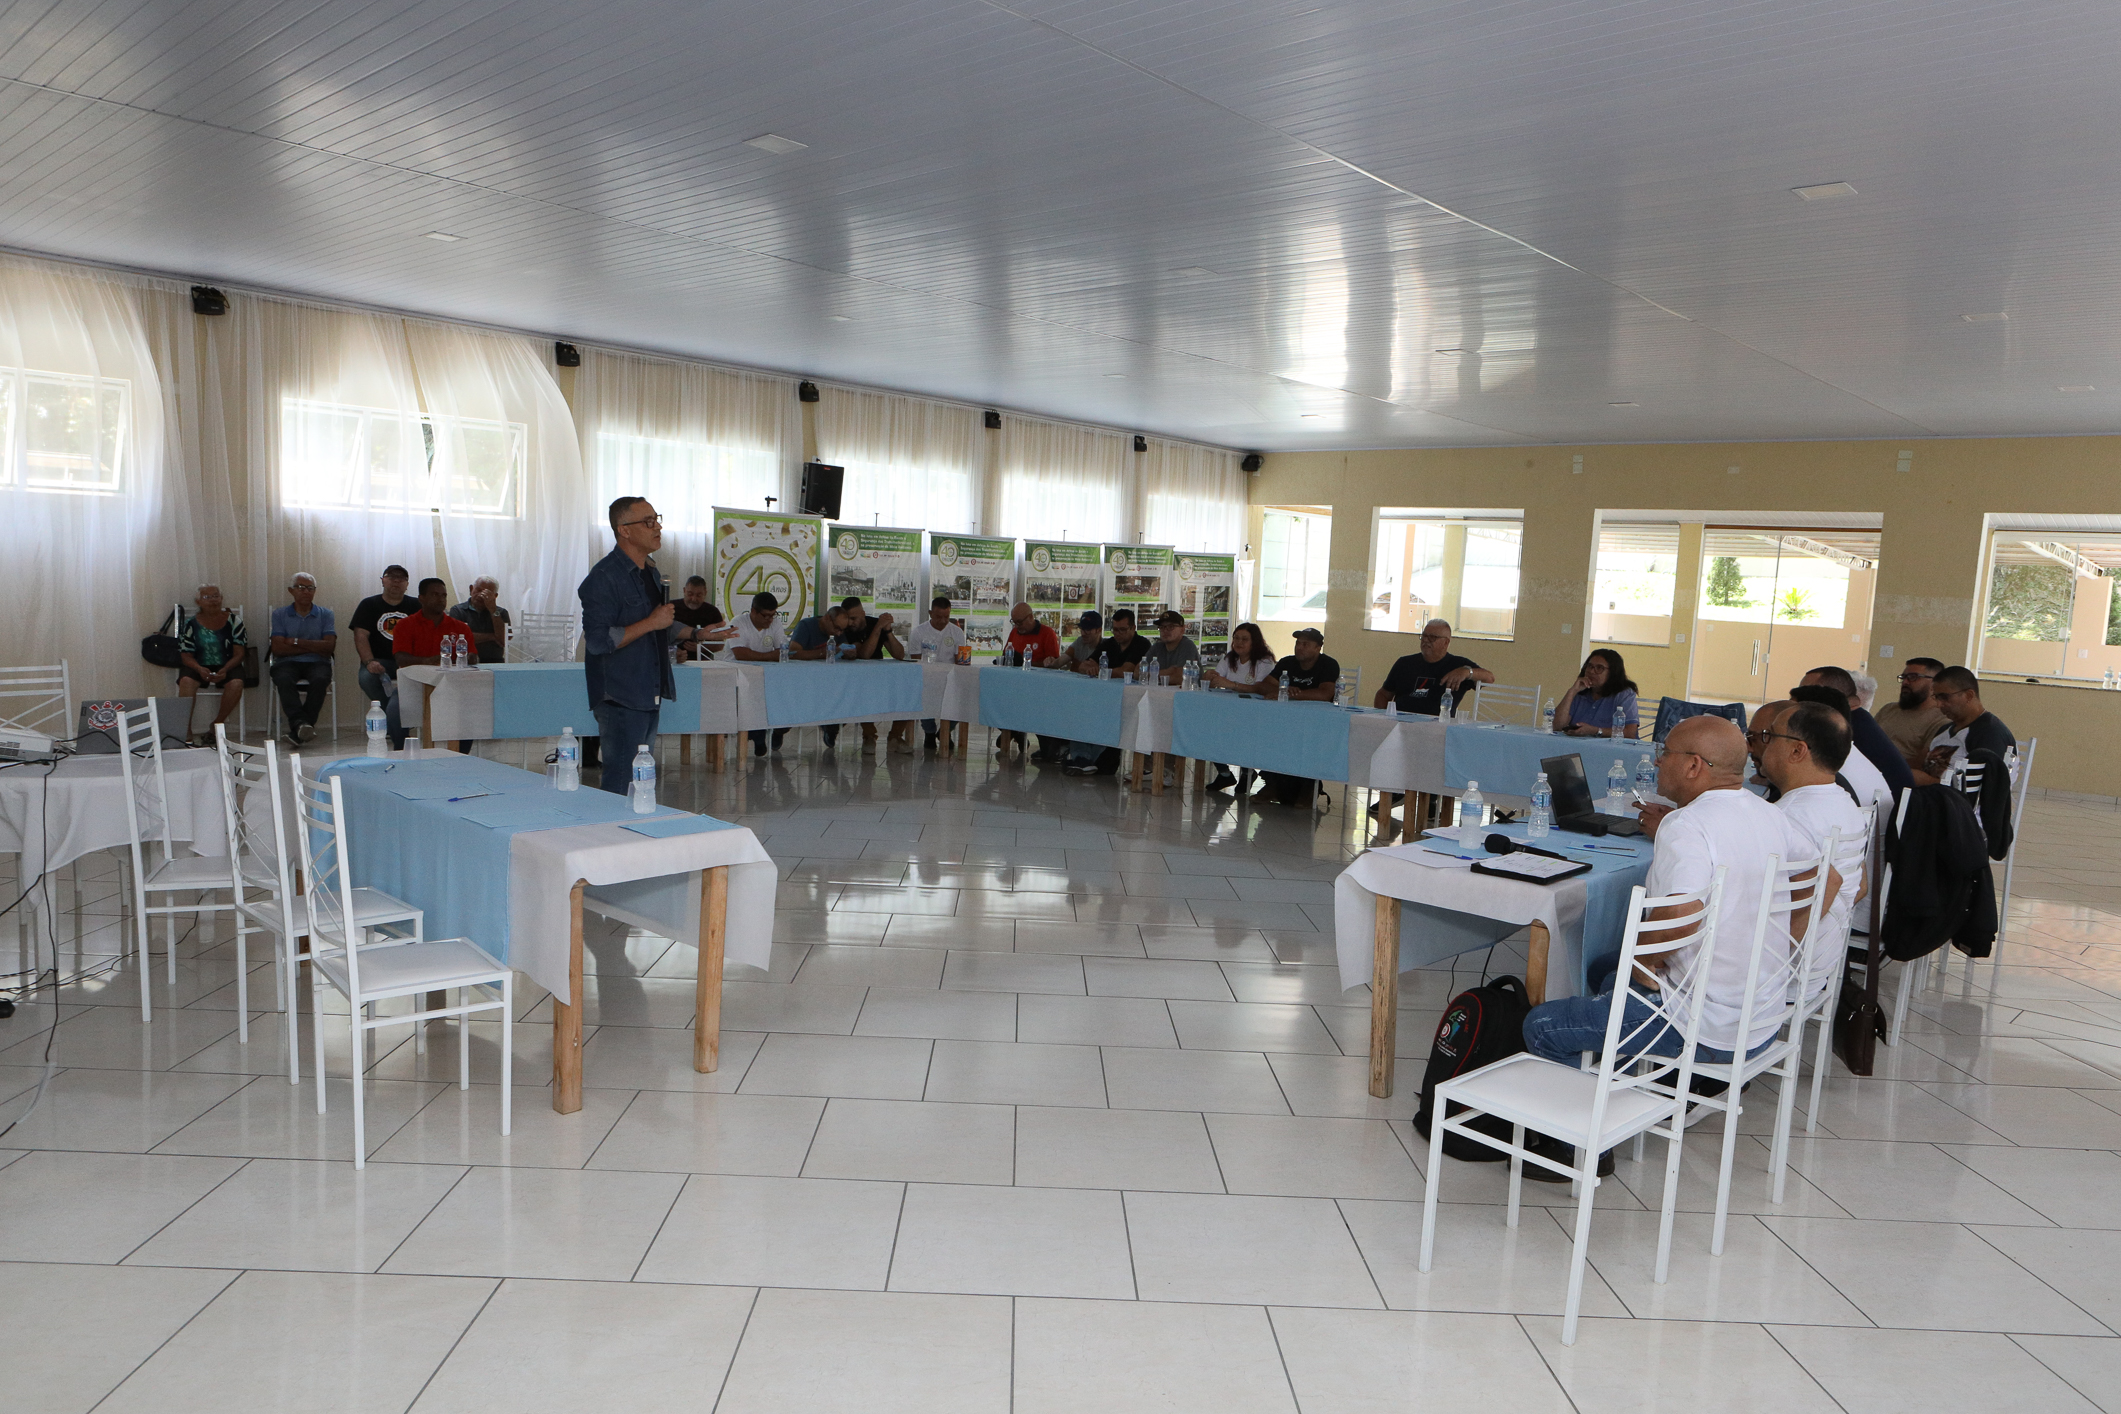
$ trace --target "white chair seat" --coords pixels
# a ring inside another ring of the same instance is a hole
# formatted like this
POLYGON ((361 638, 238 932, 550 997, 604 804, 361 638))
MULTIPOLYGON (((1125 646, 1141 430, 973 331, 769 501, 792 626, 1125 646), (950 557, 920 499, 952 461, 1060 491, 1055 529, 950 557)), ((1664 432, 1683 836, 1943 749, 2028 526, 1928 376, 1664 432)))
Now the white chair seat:
MULTIPOLYGON (((414 921, 423 919, 423 911, 378 889, 362 886, 351 890, 355 928, 375 928, 385 923, 414 921)), ((344 933, 340 915, 341 909, 334 895, 319 895, 316 908, 323 926, 336 932, 344 933)))
POLYGON ((170 859, 154 867, 143 881, 143 889, 155 891, 227 890, 230 882, 229 864, 226 857, 186 856, 170 859))
POLYGON ((1644 1089, 1613 1089, 1609 1095, 1603 1131, 1595 1139, 1585 1131, 1600 1079, 1597 1074, 1521 1052, 1437 1087, 1436 1106, 1440 1111, 1447 1099, 1549 1136, 1575 1147, 1601 1151, 1652 1126, 1671 1112, 1671 1097, 1644 1089))
MULTIPOLYGON (((379 949, 364 949, 361 955, 361 996, 368 999, 468 986, 495 984, 509 975, 509 969, 467 939, 445 939, 379 949)), ((343 954, 325 954, 314 963, 341 992, 351 992, 343 954)))

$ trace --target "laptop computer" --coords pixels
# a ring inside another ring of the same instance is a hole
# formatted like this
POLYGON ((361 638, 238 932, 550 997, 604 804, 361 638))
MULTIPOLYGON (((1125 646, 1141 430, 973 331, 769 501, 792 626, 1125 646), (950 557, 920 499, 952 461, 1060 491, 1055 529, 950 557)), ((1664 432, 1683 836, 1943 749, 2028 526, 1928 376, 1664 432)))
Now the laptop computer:
POLYGON ((1591 793, 1580 754, 1543 759, 1541 765, 1552 789, 1556 828, 1581 833, 1597 833, 1594 827, 1603 827, 1603 832, 1623 836, 1641 835, 1640 821, 1634 817, 1600 813, 1593 809, 1591 793))
POLYGON ((137 712, 152 702, 156 704, 157 723, 167 734, 165 746, 182 744, 177 726, 189 724, 192 703, 197 699, 171 698, 126 698, 122 699, 84 699, 79 702, 78 730, 74 746, 76 754, 116 754, 118 750, 118 717, 121 712, 137 712))

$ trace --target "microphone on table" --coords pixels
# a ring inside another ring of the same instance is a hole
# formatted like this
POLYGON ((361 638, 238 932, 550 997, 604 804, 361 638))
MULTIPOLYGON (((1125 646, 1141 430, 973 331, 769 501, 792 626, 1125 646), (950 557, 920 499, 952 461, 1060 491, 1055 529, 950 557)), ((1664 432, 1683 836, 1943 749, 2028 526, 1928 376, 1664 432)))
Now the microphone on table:
POLYGON ((1499 855, 1515 853, 1526 853, 1573 863, 1577 862, 1564 855, 1516 841, 1500 833, 1491 833, 1485 837, 1484 846, 1488 853, 1499 855))

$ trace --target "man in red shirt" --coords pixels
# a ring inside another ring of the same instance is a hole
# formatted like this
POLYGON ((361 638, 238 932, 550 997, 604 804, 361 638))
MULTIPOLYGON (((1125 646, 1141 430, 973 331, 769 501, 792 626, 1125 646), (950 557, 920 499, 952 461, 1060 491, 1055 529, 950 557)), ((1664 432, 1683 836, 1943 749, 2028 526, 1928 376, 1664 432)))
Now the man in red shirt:
MULTIPOLYGON (((426 578, 418 586, 418 611, 401 620, 392 634, 392 648, 398 670, 410 666, 435 666, 439 664, 443 639, 452 635, 462 635, 469 643, 471 630, 467 624, 446 615, 447 588, 440 578, 426 578)), ((458 750, 465 750, 463 743, 454 743, 458 750)))
POLYGON ((1060 648, 1055 630, 1037 619, 1028 603, 1019 601, 1011 610, 1011 632, 1007 641, 1007 649, 1018 655, 1017 661, 1022 662, 1022 655, 1028 653, 1033 664, 1040 667, 1048 666, 1059 656, 1060 648))

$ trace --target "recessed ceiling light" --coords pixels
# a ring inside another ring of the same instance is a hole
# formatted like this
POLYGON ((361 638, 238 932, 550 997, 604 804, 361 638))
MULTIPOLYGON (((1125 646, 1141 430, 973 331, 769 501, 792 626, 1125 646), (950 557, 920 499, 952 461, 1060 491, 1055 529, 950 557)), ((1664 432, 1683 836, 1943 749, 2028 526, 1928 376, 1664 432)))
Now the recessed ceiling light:
POLYGON ((1459 356, 1471 351, 1459 347, 1437 348, 1434 353, 1443 356, 1459 356))
POLYGON ((1184 276, 1201 277, 1211 277, 1219 273, 1205 266, 1194 265, 1175 269, 1171 273, 1184 276))
POLYGON ((831 314, 826 316, 827 322, 851 322, 852 317, 841 314, 831 314))
POLYGON ((2065 385, 2057 387, 2059 392, 2071 394, 2082 393, 2088 393, 2096 391, 2096 387, 2092 385, 2065 385))
POLYGON ((464 240, 462 236, 437 230, 424 233, 426 239, 447 243, 452 243, 464 240))
POLYGON ((1857 189, 1844 180, 1828 183, 1791 188, 1792 193, 1809 202, 1834 199, 1857 194, 1857 189))
POLYGON ((1122 372, 1115 372, 1102 375, 1105 379, 1122 380, 1127 379, 1129 375, 1122 372))
POLYGON ((2007 312, 1986 312, 1984 313, 1968 313, 1961 316, 1962 320, 1969 323, 1981 323, 2004 322, 2009 318, 2007 312))
POLYGON ((1308 419, 1321 418, 1324 414, 1316 413, 1306 413, 1299 416, 1308 419))
POLYGON ((1614 401, 1607 404, 1609 407, 1622 408, 1629 408, 1636 407, 1640 404, 1632 401, 1614 401))
POLYGON ((779 156, 806 149, 808 145, 777 134, 767 133, 746 140, 744 144, 779 156))

